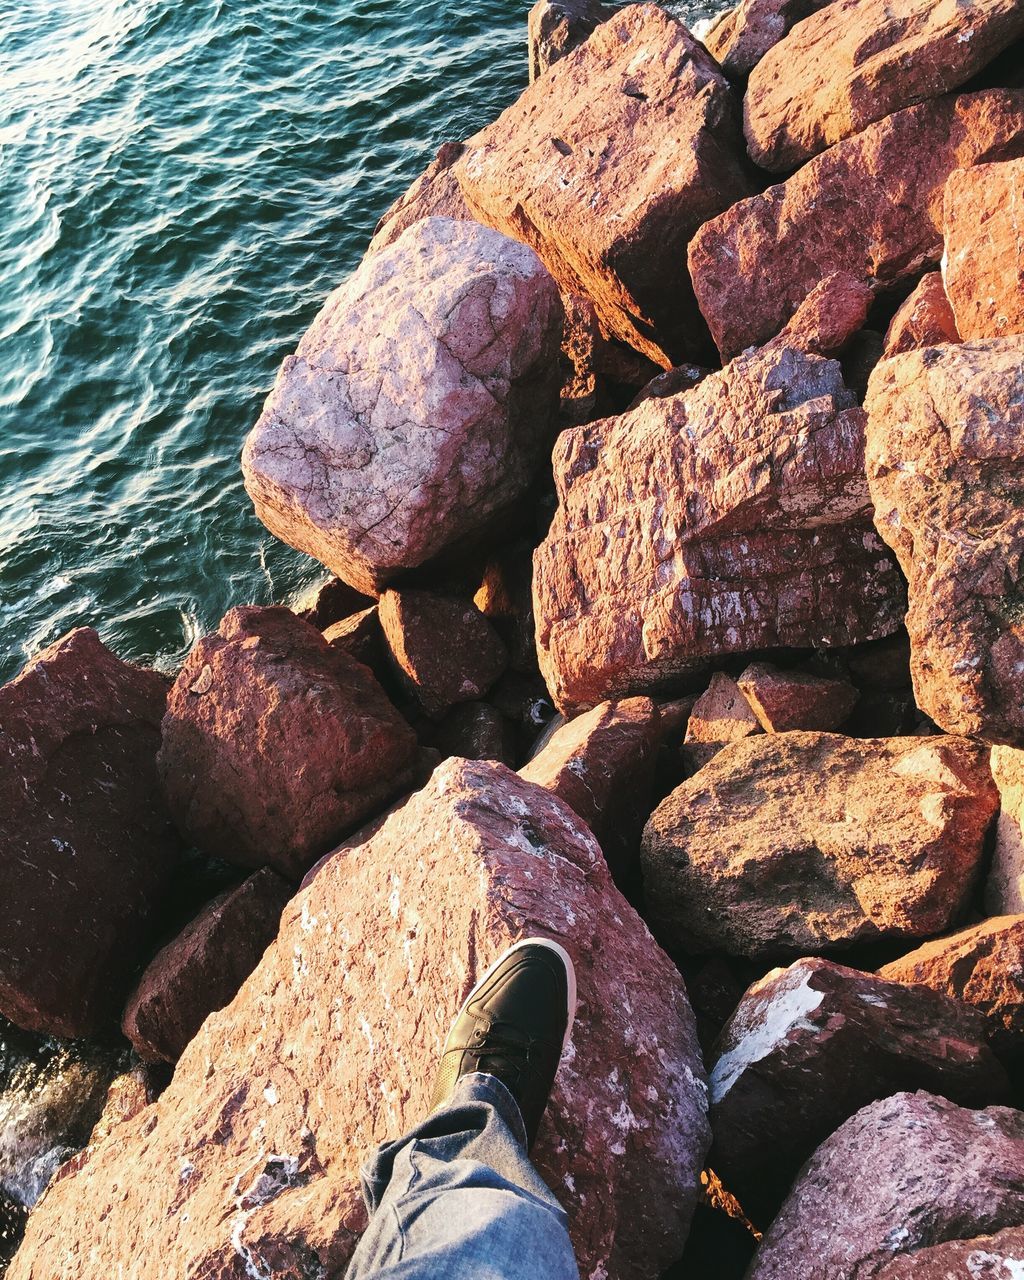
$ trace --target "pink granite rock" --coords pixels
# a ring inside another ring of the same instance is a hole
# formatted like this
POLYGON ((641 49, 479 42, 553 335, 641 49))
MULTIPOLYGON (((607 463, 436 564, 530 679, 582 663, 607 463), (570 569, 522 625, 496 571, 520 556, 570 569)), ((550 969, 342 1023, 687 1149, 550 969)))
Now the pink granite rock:
POLYGON ((1000 806, 992 864, 986 881, 984 898, 986 911, 991 915, 1010 915, 1024 912, 1024 751, 1007 747, 993 747, 990 757, 990 765, 1000 796, 1000 806))
POLYGON ((1024 333, 1024 158, 997 164, 980 165, 951 173, 946 184, 944 202, 945 255, 943 265, 943 277, 960 336, 968 340, 1024 333))
POLYGON ((704 38, 706 47, 730 76, 747 76, 770 49, 782 40, 793 26, 833 0, 741 0, 734 7, 723 14, 704 38))
POLYGON ((598 0, 538 0, 530 10, 528 21, 529 71, 531 84, 554 64, 585 42, 600 23, 608 19, 615 10, 598 0))
POLYGON ((876 1272, 877 1280, 1014 1280, 1015 1276, 1024 1274, 1024 1226, 1011 1226, 993 1234, 962 1240, 952 1240, 897 1257, 876 1272))
POLYGON ((937 271, 928 272, 895 314, 886 333, 882 357, 886 358, 920 348, 961 340, 943 284, 942 274, 937 271))
POLYGON ((411 226, 429 217, 438 217, 461 221, 473 221, 452 168, 463 153, 463 143, 449 141, 440 145, 434 160, 406 192, 395 201, 379 220, 367 252, 374 253, 391 245, 411 226))
POLYGON ((281 539, 315 557, 359 590, 375 594, 399 571, 418 566, 476 531, 525 493, 548 447, 558 405, 558 355, 563 311, 555 284, 532 250, 475 223, 429 218, 415 223, 392 245, 368 257, 352 277, 334 292, 283 368, 242 453, 246 486, 262 521, 281 539))
POLYGON ((749 704, 761 728, 772 734, 794 730, 815 730, 828 731, 837 729, 846 721, 858 701, 858 691, 846 680, 822 677, 795 670, 784 671, 767 663, 756 663, 745 669, 738 679, 738 687, 749 704))

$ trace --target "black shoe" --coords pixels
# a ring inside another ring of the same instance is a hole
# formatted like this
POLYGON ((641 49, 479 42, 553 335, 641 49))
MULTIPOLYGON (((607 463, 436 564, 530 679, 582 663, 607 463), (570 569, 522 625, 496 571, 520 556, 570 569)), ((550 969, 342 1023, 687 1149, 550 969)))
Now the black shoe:
POLYGON ((449 1101, 459 1079, 468 1073, 483 1072, 497 1077, 506 1086, 519 1105, 531 1147, 549 1097, 563 1049, 568 1042, 576 1007, 576 981, 572 960, 561 946, 545 938, 524 939, 506 951, 474 987, 454 1020, 443 1051, 430 1109, 434 1110, 449 1101))

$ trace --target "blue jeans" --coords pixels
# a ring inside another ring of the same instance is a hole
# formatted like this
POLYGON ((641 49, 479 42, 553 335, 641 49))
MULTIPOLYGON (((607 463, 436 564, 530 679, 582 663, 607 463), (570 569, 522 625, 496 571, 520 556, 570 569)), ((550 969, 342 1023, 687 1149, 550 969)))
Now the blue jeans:
POLYGON ((432 1114, 399 1140, 381 1145, 362 1169, 363 1194, 372 1217, 346 1272, 346 1280, 569 1280, 579 1280, 563 1209, 528 1160, 524 1125, 517 1104, 504 1085, 493 1076, 477 1073, 462 1077, 448 1105, 432 1114))

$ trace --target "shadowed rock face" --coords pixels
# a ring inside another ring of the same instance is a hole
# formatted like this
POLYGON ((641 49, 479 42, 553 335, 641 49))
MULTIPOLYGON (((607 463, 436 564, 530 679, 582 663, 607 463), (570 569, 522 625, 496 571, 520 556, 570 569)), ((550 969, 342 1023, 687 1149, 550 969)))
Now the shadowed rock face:
POLYGON ((258 514, 274 535, 317 558, 352 585, 375 595, 399 570, 417 567, 477 529, 524 494, 548 447, 557 409, 562 309, 555 284, 532 250, 473 222, 428 217, 407 229, 396 243, 369 256, 351 278, 334 292, 283 368, 243 451, 243 473, 258 514))
POLYGON ((896 1258, 876 1273, 876 1280, 948 1280, 952 1277, 963 1277, 967 1280, 1011 1280, 1024 1273, 1024 1227, 1012 1226, 996 1233, 962 1240, 952 1240, 896 1258))
POLYGON ((906 353, 880 363, 872 374, 868 391, 867 470, 878 531, 896 554, 908 580, 907 628, 911 638, 914 687, 918 705, 943 729, 997 743, 1024 745, 1024 473, 1024 336, 941 346, 906 353))
POLYGON ((441 1047, 453 1014, 475 979, 514 940, 536 934, 558 939, 573 954, 581 1004, 534 1154, 539 1169, 567 1208, 582 1275, 655 1276, 681 1252, 709 1139, 704 1082, 693 1022, 682 980, 612 884, 595 840, 567 805, 498 765, 452 760, 366 842, 343 849, 323 864, 286 911, 278 939, 229 1007, 209 1018, 178 1064, 174 1080, 156 1103, 109 1134, 74 1174, 56 1185, 33 1218, 9 1280, 51 1273, 55 1258, 76 1280, 107 1280, 121 1268, 136 1280, 162 1280, 169 1275, 236 1277, 268 1272, 303 1278, 340 1275, 364 1221, 357 1176, 360 1159, 376 1142, 397 1135, 426 1112, 441 1047))
POLYGON ((945 255, 943 276, 959 334, 965 339, 989 338, 1024 333, 1024 159, 980 166, 952 173, 946 184, 944 205, 945 255))
POLYGON ((882 359, 916 349, 961 340, 954 315, 944 288, 942 275, 938 270, 926 274, 918 285, 895 314, 886 333, 882 359))
POLYGON ((538 0, 530 10, 528 21, 529 70, 531 83, 557 62, 585 42, 600 23, 608 19, 615 12, 612 7, 597 0, 538 0))

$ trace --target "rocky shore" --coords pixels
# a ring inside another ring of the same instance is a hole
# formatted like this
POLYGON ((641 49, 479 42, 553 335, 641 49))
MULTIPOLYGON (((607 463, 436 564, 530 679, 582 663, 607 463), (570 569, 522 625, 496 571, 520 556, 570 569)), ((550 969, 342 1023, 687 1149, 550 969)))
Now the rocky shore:
POLYGON ((449 1020, 475 977, 513 940, 539 931, 573 954, 582 1002, 535 1158, 568 1211, 582 1275, 590 1280, 930 1280, 1024 1275, 1024 3, 1020 0, 743 0, 698 37, 658 5, 539 0, 529 20, 530 88, 479 134, 452 142, 382 220, 358 270, 338 286, 284 365, 241 454, 247 491, 267 528, 331 573, 314 597, 293 607, 235 607, 171 679, 120 660, 89 627, 60 638, 0 691, 0 1247, 10 1280, 286 1277, 340 1277, 365 1221, 357 1173, 362 1153, 422 1115, 449 1020))

